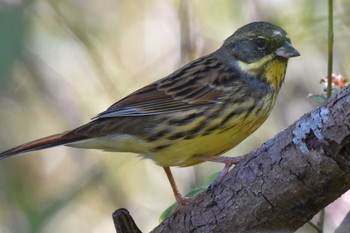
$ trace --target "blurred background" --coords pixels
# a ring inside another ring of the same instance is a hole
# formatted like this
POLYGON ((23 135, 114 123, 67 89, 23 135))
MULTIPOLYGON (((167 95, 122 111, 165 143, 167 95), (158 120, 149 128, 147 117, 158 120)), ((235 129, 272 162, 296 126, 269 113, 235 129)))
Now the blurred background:
MULTIPOLYGON (((323 87, 319 82, 327 73, 327 1, 309 0, 254 1, 250 0, 233 1, 229 0, 102 0, 98 1, 70 0, 0 0, 0 151, 37 138, 74 128, 86 122, 124 96, 141 87, 167 75, 181 66, 198 57, 214 51, 239 27, 250 22, 261 20, 273 22, 287 31, 302 56, 290 60, 285 83, 280 93, 277 104, 268 120, 255 134, 225 155, 229 156, 241 155, 256 148, 292 123, 305 113, 316 107, 317 103, 306 97, 309 93, 318 94, 322 92, 323 87)), ((147 233, 158 224, 160 214, 175 200, 162 168, 149 161, 128 153, 114 153, 59 147, 38 152, 30 153, 0 162, 0 232, 115 232, 111 216, 113 211, 122 207, 129 209, 140 229, 147 233)), ((350 77, 350 16, 350 2, 346 0, 335 1, 334 19, 335 25, 334 72, 350 77)), ((173 168, 174 174, 182 194, 207 183, 211 176, 223 168, 221 164, 206 163, 189 168, 173 168)), ((333 232, 350 208, 350 195, 346 194, 326 209, 326 232, 333 232)), ((300 232, 315 232, 305 226, 300 232)))

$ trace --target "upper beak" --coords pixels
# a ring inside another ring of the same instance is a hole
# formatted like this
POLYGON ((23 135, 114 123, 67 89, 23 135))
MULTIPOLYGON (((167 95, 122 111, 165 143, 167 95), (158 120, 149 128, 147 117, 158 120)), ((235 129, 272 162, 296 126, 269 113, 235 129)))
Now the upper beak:
POLYGON ((289 58, 293 57, 300 56, 299 52, 293 47, 292 46, 289 42, 285 42, 283 46, 279 48, 275 51, 275 54, 282 57, 289 58))

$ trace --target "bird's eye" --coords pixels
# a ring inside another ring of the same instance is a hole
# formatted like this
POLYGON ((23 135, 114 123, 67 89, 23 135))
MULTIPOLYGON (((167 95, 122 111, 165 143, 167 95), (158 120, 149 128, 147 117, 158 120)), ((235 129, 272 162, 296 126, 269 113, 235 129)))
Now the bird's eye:
POLYGON ((267 47, 268 43, 266 39, 266 38, 259 37, 255 39, 255 43, 258 49, 261 50, 265 49, 267 47))

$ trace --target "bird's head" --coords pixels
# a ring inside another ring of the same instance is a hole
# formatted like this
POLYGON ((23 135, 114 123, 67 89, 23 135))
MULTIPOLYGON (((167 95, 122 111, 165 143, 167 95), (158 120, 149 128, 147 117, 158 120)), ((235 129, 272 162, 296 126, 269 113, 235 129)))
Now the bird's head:
POLYGON ((233 35, 226 39, 222 47, 222 48, 229 56, 233 57, 240 69, 245 72, 257 77, 265 79, 273 85, 279 88, 284 79, 288 58, 299 56, 299 52, 291 45, 291 41, 287 33, 281 28, 273 24, 265 22, 253 22, 238 29, 233 35))

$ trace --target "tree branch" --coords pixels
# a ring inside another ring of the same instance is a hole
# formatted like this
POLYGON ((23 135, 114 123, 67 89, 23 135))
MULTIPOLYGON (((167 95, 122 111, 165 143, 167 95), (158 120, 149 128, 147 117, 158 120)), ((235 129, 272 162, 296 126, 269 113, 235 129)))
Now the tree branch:
POLYGON ((119 209, 117 209, 112 215, 113 220, 115 227, 117 233, 141 233, 141 232, 135 223, 133 219, 127 210, 123 208, 119 209))
POLYGON ((293 232, 310 220, 316 213, 336 199, 350 188, 350 85, 324 104, 313 111, 303 116, 299 120, 254 151, 246 155, 242 161, 225 176, 223 180, 212 189, 208 189, 187 205, 179 207, 178 211, 153 230, 154 233, 163 232, 287 232, 293 232))

